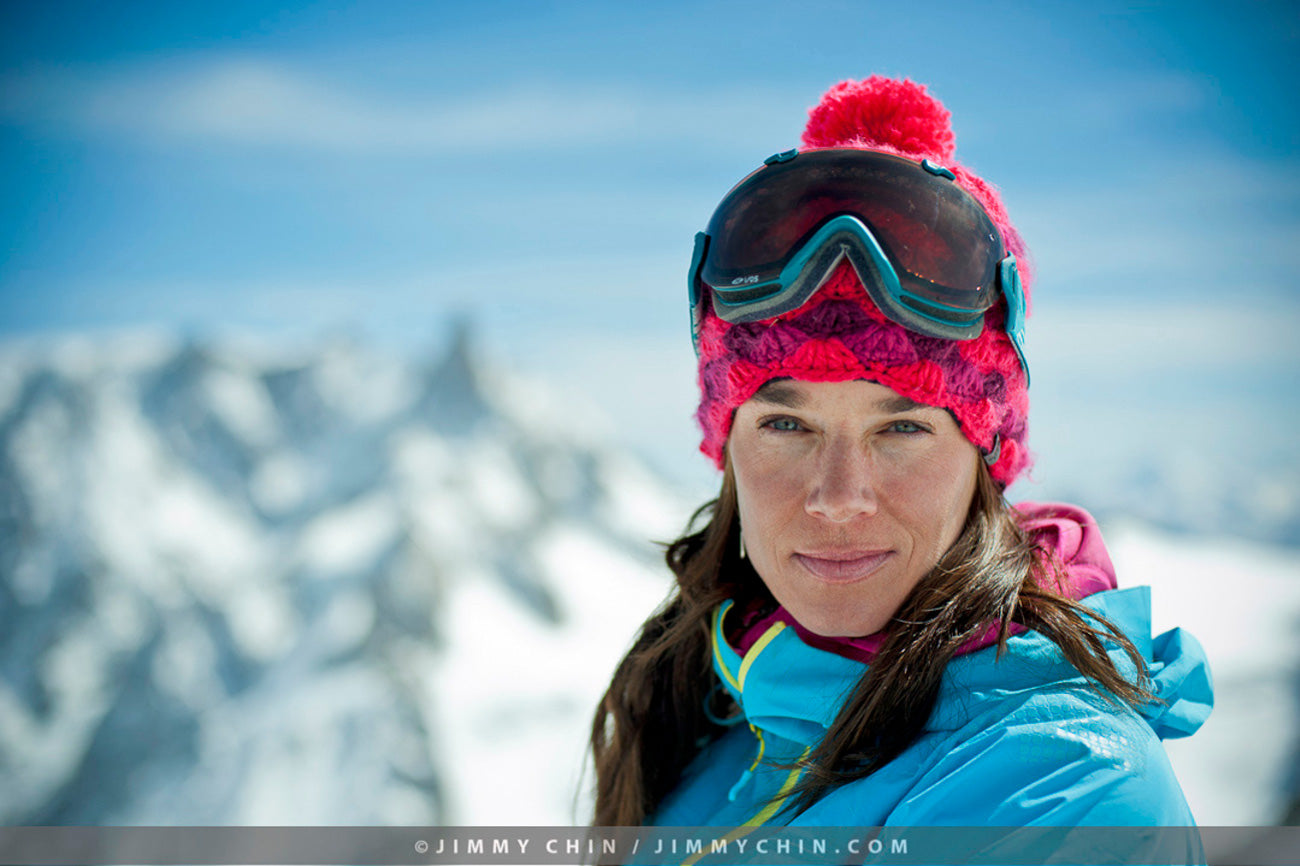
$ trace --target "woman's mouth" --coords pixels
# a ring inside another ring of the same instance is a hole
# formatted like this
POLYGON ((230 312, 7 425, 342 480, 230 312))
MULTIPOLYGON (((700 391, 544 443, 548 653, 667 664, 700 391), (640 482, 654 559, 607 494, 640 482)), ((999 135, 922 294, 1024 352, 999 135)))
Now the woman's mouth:
POLYGON ((850 583, 867 578, 881 567, 893 554, 893 550, 860 550, 858 551, 819 551, 811 553, 795 553, 794 558, 807 570, 820 580, 830 583, 850 583))

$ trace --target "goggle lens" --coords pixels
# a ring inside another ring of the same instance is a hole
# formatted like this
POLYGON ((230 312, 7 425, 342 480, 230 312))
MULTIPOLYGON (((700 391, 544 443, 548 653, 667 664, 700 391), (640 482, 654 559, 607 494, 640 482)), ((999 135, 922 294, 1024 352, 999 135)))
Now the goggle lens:
POLYGON ((997 264, 1004 254, 998 231, 977 201, 953 182, 903 158, 875 152, 843 149, 807 152, 789 160, 767 165, 741 182, 720 204, 709 224, 710 247, 700 276, 706 284, 717 289, 742 289, 775 281, 792 256, 829 220, 840 215, 853 215, 866 224, 896 269, 907 291, 940 305, 987 309, 993 301, 997 264))
POLYGON ((1024 300, 1014 256, 1007 255, 998 229, 978 201, 955 183, 949 170, 878 152, 846 149, 780 154, 741 182, 721 201, 705 232, 697 234, 690 275, 693 337, 702 323, 704 290, 708 288, 715 313, 731 323, 765 320, 801 307, 845 257, 883 314, 916 332, 946 339, 973 339, 982 332, 984 314, 997 300, 1000 287, 1009 307, 1006 329, 1028 375, 1023 349, 1024 300))

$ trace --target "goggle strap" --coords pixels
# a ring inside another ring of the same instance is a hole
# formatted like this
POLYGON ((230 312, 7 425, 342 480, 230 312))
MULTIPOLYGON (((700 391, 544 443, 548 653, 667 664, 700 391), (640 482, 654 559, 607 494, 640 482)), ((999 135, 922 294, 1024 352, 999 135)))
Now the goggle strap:
POLYGON ((697 304, 702 296, 700 277, 700 272, 707 253, 709 242, 709 236, 704 232, 697 232, 695 236, 692 256, 688 278, 688 294, 689 302, 692 308, 697 304))
POLYGON ((709 237, 706 232, 696 232, 691 264, 688 276, 688 288, 689 314, 691 318, 691 327, 692 345, 698 361, 700 356, 699 337, 703 322, 704 314, 703 306, 704 294, 701 278, 701 272, 709 244, 709 237))
POLYGON ((1029 367, 1024 349, 1026 312, 1027 306, 1015 256, 1009 253, 999 264, 1000 287, 1007 304, 1007 312, 1005 330, 1015 350, 1026 377, 1026 386, 1028 389, 1031 380, 1029 367))

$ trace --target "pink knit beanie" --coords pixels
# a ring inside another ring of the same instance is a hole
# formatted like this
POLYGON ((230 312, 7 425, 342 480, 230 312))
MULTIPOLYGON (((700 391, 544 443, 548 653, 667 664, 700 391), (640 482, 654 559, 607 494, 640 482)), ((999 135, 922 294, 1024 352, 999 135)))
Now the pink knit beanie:
MULTIPOLYGON (((764 321, 731 325, 717 317, 706 302, 699 337, 699 380, 702 398, 696 417, 704 432, 701 450, 721 468, 735 410, 769 380, 786 377, 813 382, 872 380, 918 402, 952 411, 967 438, 992 460, 991 475, 1005 487, 1030 466, 1027 444, 1028 378, 1004 329, 1007 307, 1002 301, 986 312, 983 333, 973 340, 947 340, 917 334, 885 317, 868 295, 850 264, 843 262, 824 285, 799 309, 764 321)), ((955 144, 948 111, 919 84, 875 76, 862 81, 844 81, 831 88, 811 111, 800 150, 849 147, 884 152, 915 160, 928 159, 952 170, 957 183, 982 204, 1020 265, 1022 287, 1028 301, 1030 283, 1025 245, 1009 220, 996 190, 973 173, 952 161, 955 144)))

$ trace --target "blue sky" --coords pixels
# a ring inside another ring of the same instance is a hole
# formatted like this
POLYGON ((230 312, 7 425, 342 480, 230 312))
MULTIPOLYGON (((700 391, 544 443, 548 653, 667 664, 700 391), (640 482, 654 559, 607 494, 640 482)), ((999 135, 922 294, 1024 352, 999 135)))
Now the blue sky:
POLYGON ((684 275, 692 238, 725 190, 767 155, 795 144, 807 109, 833 82, 880 72, 924 81, 953 113, 959 159, 1001 187, 1009 210, 1031 247, 1038 275, 1030 339, 1042 474, 1054 476, 1047 454, 1116 439, 1147 448, 1151 421, 1105 414, 1117 403, 1177 404, 1193 451, 1232 447, 1213 407, 1246 394, 1275 402, 1281 414, 1261 447, 1289 455, 1279 429, 1299 420, 1296 279, 1300 272, 1300 124, 1294 95, 1300 77, 1300 13, 1294 3, 678 3, 5 3, 0 6, 0 240, 0 337, 150 327, 197 334, 250 333, 292 341, 343 331, 404 351, 437 350, 450 313, 470 313, 487 351, 559 381, 613 414, 615 430, 662 464, 704 465, 693 451, 691 357, 685 332, 684 275))

